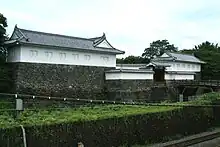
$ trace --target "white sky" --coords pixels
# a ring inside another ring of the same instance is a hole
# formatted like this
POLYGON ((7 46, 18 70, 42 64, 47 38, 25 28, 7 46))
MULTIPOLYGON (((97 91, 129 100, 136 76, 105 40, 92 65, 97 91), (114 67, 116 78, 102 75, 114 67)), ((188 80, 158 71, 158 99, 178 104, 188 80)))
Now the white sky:
POLYGON ((108 40, 114 47, 125 51, 125 56, 131 55, 140 56, 146 47, 153 41, 161 39, 166 39, 180 49, 189 49, 204 41, 208 41, 218 43, 220 38, 220 1, 216 0, 132 0, 53 0, 10 0, 1 2, 0 11, 8 20, 8 25, 7 32, 10 36, 16 23, 21 28, 52 33, 55 33, 80 37, 94 37, 101 36, 105 32, 108 40))

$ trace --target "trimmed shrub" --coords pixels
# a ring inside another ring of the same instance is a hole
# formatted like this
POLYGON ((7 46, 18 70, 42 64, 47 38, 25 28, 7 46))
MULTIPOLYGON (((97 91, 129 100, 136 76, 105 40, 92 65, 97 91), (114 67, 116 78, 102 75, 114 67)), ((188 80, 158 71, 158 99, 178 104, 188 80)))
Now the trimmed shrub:
POLYGON ((201 98, 194 101, 188 102, 183 102, 183 107, 147 106, 108 106, 85 108, 74 109, 69 109, 57 111, 53 110, 49 111, 38 110, 34 111, 24 111, 14 123, 10 116, 0 118, 5 121, 3 121, 0 127, 9 127, 6 129, 0 129, 0 146, 14 146, 18 147, 23 146, 21 128, 16 126, 22 123, 25 127, 28 146, 35 147, 70 147, 75 146, 79 142, 83 142, 84 146, 95 147, 103 146, 110 147, 123 145, 128 146, 137 144, 141 145, 167 141, 174 138, 202 132, 220 123, 219 112, 220 112, 219 107, 184 106, 184 104, 205 105, 219 104, 220 94, 218 93, 204 94, 201 98))
MULTIPOLYGON (((25 127, 27 138, 28 146, 35 147, 58 147, 62 146, 66 147, 70 147, 78 142, 82 142, 86 146, 97 147, 106 146, 113 147, 111 146, 129 145, 140 144, 153 143, 157 142, 166 141, 171 138, 177 135, 182 136, 202 132, 211 127, 213 121, 213 117, 212 108, 203 108, 189 107, 180 108, 172 109, 168 111, 165 110, 160 112, 146 113, 134 115, 117 117, 117 116, 109 118, 98 120, 94 120, 88 121, 84 120, 75 122, 69 122, 58 124, 29 126, 25 127)), ((1 139, 3 135, 4 136, 12 137, 15 142, 20 142, 21 138, 16 135, 20 130, 15 134, 14 128, 9 128, 11 129, 7 129, 8 133, 0 133, 1 139)), ((7 140, 5 138, 0 140, 0 143, 6 144, 7 140)))

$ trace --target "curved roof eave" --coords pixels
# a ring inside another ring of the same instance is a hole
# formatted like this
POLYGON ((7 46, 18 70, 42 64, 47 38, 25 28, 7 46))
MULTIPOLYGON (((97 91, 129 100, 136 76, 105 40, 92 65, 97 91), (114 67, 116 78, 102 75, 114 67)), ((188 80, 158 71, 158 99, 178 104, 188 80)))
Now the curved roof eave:
POLYGON ((58 48, 62 48, 72 50, 74 49, 80 51, 96 52, 108 53, 115 54, 123 54, 123 52, 119 50, 114 51, 112 50, 107 51, 107 50, 104 49, 100 50, 95 50, 80 48, 75 48, 65 47, 57 46, 45 45, 37 44, 26 42, 17 41, 19 42, 19 44, 23 45, 21 44, 26 45, 31 45, 45 47, 58 48))

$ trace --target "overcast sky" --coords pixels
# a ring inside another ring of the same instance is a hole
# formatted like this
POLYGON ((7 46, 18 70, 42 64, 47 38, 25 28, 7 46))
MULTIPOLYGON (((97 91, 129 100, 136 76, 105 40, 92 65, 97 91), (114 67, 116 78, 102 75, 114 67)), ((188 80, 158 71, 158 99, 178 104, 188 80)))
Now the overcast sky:
POLYGON ((6 0, 1 2, 0 11, 8 20, 8 33, 10 36, 16 23, 21 28, 22 28, 46 32, 55 33, 80 37, 92 37, 101 36, 105 32, 108 40, 114 47, 126 51, 125 56, 132 55, 141 55, 146 47, 153 41, 161 39, 166 39, 180 49, 191 48, 195 45, 207 40, 216 43, 218 43, 220 39, 220 0, 34 0, 6 0))

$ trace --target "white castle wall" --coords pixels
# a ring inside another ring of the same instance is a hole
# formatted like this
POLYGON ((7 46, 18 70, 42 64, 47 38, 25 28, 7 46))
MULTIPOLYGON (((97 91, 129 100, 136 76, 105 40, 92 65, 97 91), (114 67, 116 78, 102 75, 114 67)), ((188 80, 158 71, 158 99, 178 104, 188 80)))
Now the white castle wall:
POLYGON ((129 80, 145 80, 149 79, 152 80, 153 78, 153 73, 137 72, 139 73, 135 72, 112 72, 108 73, 109 72, 105 73, 106 80, 114 80, 118 79, 129 80))
POLYGON ((10 62, 20 62, 39 63, 58 64, 75 65, 92 66, 111 67, 115 67, 116 65, 116 55, 103 53, 97 53, 85 51, 85 52, 73 50, 69 50, 60 48, 60 49, 42 47, 20 46, 22 47, 11 48, 9 51, 9 57, 7 61, 10 62))

